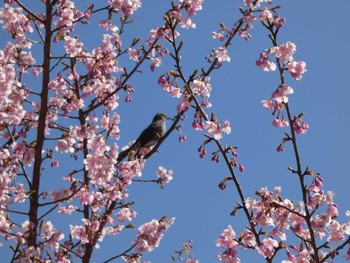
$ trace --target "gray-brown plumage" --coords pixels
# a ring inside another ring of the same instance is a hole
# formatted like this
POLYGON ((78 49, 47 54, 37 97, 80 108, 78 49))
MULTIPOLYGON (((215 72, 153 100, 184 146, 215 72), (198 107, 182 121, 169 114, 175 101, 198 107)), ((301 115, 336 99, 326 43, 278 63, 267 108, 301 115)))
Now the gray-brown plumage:
POLYGON ((145 128, 136 140, 129 148, 125 150, 120 153, 117 159, 118 162, 122 161, 124 158, 128 156, 130 151, 132 150, 135 152, 135 156, 137 156, 139 152, 142 147, 149 147, 156 144, 159 140, 161 138, 164 136, 166 129, 166 121, 168 118, 166 114, 162 113, 157 113, 154 117, 151 124, 146 128, 145 128))

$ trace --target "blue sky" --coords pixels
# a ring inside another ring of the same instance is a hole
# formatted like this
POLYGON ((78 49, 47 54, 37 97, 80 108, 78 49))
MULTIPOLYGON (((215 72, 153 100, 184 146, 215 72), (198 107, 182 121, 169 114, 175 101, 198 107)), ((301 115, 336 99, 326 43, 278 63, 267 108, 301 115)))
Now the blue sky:
MULTIPOLYGON (((307 72, 300 82, 287 77, 287 84, 294 88, 294 94, 289 97, 293 114, 305 113, 304 119, 310 126, 308 133, 298 137, 299 146, 303 165, 321 174, 325 180, 325 190, 334 190, 341 215, 350 208, 348 164, 350 143, 349 134, 350 129, 349 106, 350 91, 348 82, 350 54, 350 42, 348 14, 350 2, 345 0, 325 1, 274 1, 282 6, 280 14, 288 19, 279 36, 280 43, 291 41, 297 45, 296 59, 307 62, 307 72)), ((239 233, 247 222, 241 215, 232 218, 229 214, 239 197, 230 183, 225 191, 218 190, 217 184, 229 173, 222 163, 216 164, 210 161, 210 152, 216 150, 213 145, 209 145, 207 158, 199 159, 197 149, 205 138, 191 128, 192 116, 191 112, 182 126, 188 141, 179 144, 177 134, 172 134, 161 146, 158 153, 147 161, 143 174, 144 179, 154 179, 158 165, 174 170, 174 179, 163 191, 155 184, 134 184, 130 190, 130 200, 136 200, 134 209, 139 213, 133 224, 139 225, 154 218, 160 218, 164 215, 176 218, 175 223, 164 237, 159 248, 143 257, 152 262, 171 262, 170 256, 188 240, 193 240, 194 248, 192 252, 200 262, 216 262, 216 254, 221 251, 215 247, 215 242, 224 228, 231 224, 239 233)), ((266 186, 271 189, 275 186, 282 186, 282 196, 299 201, 299 190, 296 178, 287 170, 287 166, 295 166, 290 144, 284 153, 278 153, 274 150, 280 142, 284 130, 275 128, 271 125, 273 118, 270 111, 263 109, 260 101, 269 97, 279 84, 278 74, 274 72, 264 72, 255 66, 255 61, 262 50, 272 47, 266 32, 257 22, 251 32, 253 38, 248 42, 237 37, 229 49, 231 61, 212 74, 211 81, 213 89, 210 100, 213 104, 213 110, 218 118, 231 120, 232 133, 222 140, 223 144, 238 145, 239 161, 246 167, 246 173, 237 173, 245 194, 253 197, 254 191, 266 186)), ((143 72, 131 81, 137 90, 133 96, 133 103, 126 104, 121 101, 117 111, 121 116, 121 136, 120 145, 124 145, 137 137, 143 128, 147 126, 156 112, 162 111, 171 116, 176 114, 177 101, 166 94, 157 83, 157 78, 173 66, 173 62, 168 57, 161 68, 150 74, 148 67, 142 67, 143 72)), ((242 5, 241 1, 207 0, 194 20, 197 25, 197 29, 180 31, 185 43, 182 54, 185 73, 191 73, 194 69, 207 66, 204 57, 219 44, 211 38, 211 32, 218 30, 218 22, 222 22, 230 28, 239 15, 237 8, 242 5)), ((134 15, 135 23, 128 28, 126 37, 131 39, 137 36, 148 37, 149 30, 155 26, 161 26, 163 13, 168 9, 169 2, 163 0, 143 1, 143 7, 134 15)), ((95 251, 94 262, 99 262, 126 249, 134 235, 132 231, 121 234, 119 239, 106 238, 101 249, 95 251)), ((242 262, 263 262, 262 258, 251 252, 238 251, 242 262)), ((79 39, 86 41, 85 46, 93 48, 98 42, 89 34, 80 34, 79 39)), ((2 247, 1 254, 9 255, 2 247)), ((336 262, 343 262, 340 256, 336 262)))

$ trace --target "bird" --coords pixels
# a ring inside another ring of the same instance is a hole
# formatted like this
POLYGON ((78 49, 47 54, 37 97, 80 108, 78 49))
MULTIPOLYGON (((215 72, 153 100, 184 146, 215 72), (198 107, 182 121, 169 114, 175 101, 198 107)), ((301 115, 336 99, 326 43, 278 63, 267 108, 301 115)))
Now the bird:
POLYGON ((154 145, 164 136, 166 129, 166 121, 169 119, 165 113, 157 113, 153 118, 152 122, 151 122, 147 128, 145 128, 133 144, 127 149, 119 153, 117 160, 118 163, 122 161, 123 159, 129 155, 130 151, 135 151, 134 157, 138 155, 141 148, 145 147, 149 147, 154 145))

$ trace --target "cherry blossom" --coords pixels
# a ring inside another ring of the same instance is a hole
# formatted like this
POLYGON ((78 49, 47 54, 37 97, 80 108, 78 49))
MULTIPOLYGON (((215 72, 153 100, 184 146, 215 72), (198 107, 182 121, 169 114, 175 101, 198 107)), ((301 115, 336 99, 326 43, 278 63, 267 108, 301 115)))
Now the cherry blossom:
POLYGON ((303 134, 307 132, 309 128, 309 125, 302 120, 301 119, 298 119, 294 120, 293 124, 293 128, 295 132, 299 135, 303 134))
POLYGON ((67 36, 64 38, 65 42, 65 48, 67 53, 72 57, 74 57, 79 56, 82 51, 83 44, 80 42, 75 38, 69 37, 71 36, 67 36))
POLYGON ((290 86, 284 85, 282 85, 274 91, 271 97, 273 99, 278 103, 287 103, 288 101, 288 97, 286 96, 294 93, 294 91, 290 86))
POLYGON ((195 79, 193 82, 193 86, 192 84, 191 88, 194 93, 195 94, 199 95, 204 98, 205 97, 210 97, 210 93, 212 89, 210 82, 209 84, 210 78, 206 77, 208 78, 203 79, 205 80, 195 79))
POLYGON ((238 242, 235 240, 236 236, 236 235, 230 224, 222 233, 220 236, 220 238, 216 241, 216 245, 217 247, 221 247, 226 249, 223 253, 219 254, 218 257, 222 262, 240 262, 240 259, 236 257, 237 253, 238 242))
POLYGON ((128 221, 132 221, 133 218, 136 217, 137 213, 129 208, 127 207, 122 208, 119 212, 118 212, 116 216, 119 221, 121 222, 128 221))
POLYGON ((283 44, 276 47, 274 47, 270 49, 270 53, 271 55, 275 55, 276 57, 282 59, 284 63, 285 62, 293 61, 293 56, 296 50, 296 45, 293 43, 289 41, 285 44, 283 44))
POLYGON ((172 170, 168 170, 161 166, 159 166, 157 172, 157 177, 159 177, 159 181, 158 181, 162 188, 166 188, 164 186, 164 183, 169 183, 173 178, 173 172, 172 170))
POLYGON ((154 219, 149 222, 142 225, 138 228, 137 236, 137 240, 134 241, 135 245, 136 243, 136 248, 138 252, 145 252, 145 251, 149 252, 153 250, 155 248, 159 246, 160 241, 163 237, 163 232, 169 229, 169 228, 174 222, 175 218, 171 218, 173 219, 163 219, 159 221, 154 219))
POLYGON ((288 71, 294 79, 299 80, 303 77, 302 76, 306 71, 306 63, 302 61, 299 62, 293 61, 286 64, 286 67, 288 71))
POLYGON ((227 53, 227 49, 224 47, 219 47, 215 52, 216 57, 218 61, 219 63, 220 61, 220 63, 225 61, 230 62, 231 59, 230 58, 227 53))
POLYGON ((108 2, 111 6, 111 7, 117 11, 122 11, 125 15, 129 15, 133 14, 136 10, 140 8, 142 4, 141 3, 139 0, 108 0, 108 2))
POLYGON ((227 120, 221 125, 212 121, 206 121, 206 125, 205 128, 208 132, 210 134, 215 138, 213 139, 220 140, 222 137, 222 132, 224 132, 228 135, 231 131, 229 120, 228 122, 227 120))
POLYGON ((274 254, 275 249, 278 247, 278 242, 275 240, 271 238, 265 238, 262 243, 257 249, 257 251, 261 254, 266 258, 272 257, 274 254))
POLYGON ((220 41, 224 41, 225 39, 225 35, 223 33, 219 32, 212 32, 212 35, 213 39, 218 39, 220 41))
POLYGON ((19 47, 26 48, 24 47, 30 48, 33 44, 26 38, 25 33, 32 33, 33 29, 27 16, 23 13, 23 9, 19 7, 15 8, 11 7, 9 4, 5 3, 4 7, 0 9, 0 22, 5 25, 2 27, 7 30, 7 31, 16 41, 19 47))
POLYGON ((256 61, 256 65, 261 68, 265 71, 275 71, 276 69, 276 64, 268 60, 268 57, 266 52, 262 52, 261 54, 260 52, 260 58, 256 61))

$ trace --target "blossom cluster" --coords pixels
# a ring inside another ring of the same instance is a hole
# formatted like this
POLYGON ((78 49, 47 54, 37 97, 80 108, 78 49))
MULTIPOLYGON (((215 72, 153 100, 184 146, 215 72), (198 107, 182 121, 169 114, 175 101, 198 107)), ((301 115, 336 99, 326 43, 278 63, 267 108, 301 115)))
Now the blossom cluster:
POLYGON ((264 51, 260 54, 260 58, 256 61, 256 65, 263 69, 265 71, 273 71, 277 68, 275 63, 269 60, 268 55, 272 55, 279 59, 283 64, 283 70, 287 70, 294 79, 299 80, 301 79, 303 75, 306 71, 306 63, 303 61, 295 61, 293 57, 296 50, 296 45, 289 41, 287 43, 268 49, 264 51))
POLYGON ((173 172, 172 170, 168 170, 161 166, 159 166, 157 172, 157 176, 159 179, 159 183, 164 189, 164 183, 169 183, 173 178, 173 172))
POLYGON ((164 218, 160 219, 162 220, 156 220, 154 219, 149 222, 142 225, 138 228, 137 236, 137 240, 134 241, 134 244, 136 244, 136 248, 138 252, 142 252, 146 251, 149 252, 153 250, 155 248, 159 246, 160 241, 163 237, 163 232, 169 229, 170 226, 174 223, 175 219, 175 218, 168 219, 164 218))
POLYGON ((210 121, 206 121, 205 129, 207 130, 209 134, 213 136, 214 139, 219 140, 222 138, 222 132, 227 133, 225 134, 230 134, 231 132, 230 122, 227 120, 226 120, 221 124, 218 122, 210 121))
POLYGON ((30 23, 30 21, 27 16, 23 13, 23 9, 21 7, 13 8, 9 4, 5 3, 4 7, 0 11, 0 22, 5 25, 2 27, 16 40, 16 44, 22 48, 30 48, 32 45, 31 41, 26 37, 26 33, 33 33, 33 28, 30 23))
MULTIPOLYGON (((259 234, 259 244, 258 246, 257 238, 251 230, 246 229, 237 237, 231 226, 224 230, 220 238, 217 242, 217 246, 226 249, 220 256, 222 262, 240 262, 238 261, 225 261, 224 258, 235 258, 238 247, 254 249, 266 258, 271 258, 281 249, 285 249, 286 255, 289 263, 298 262, 302 259, 312 261, 314 251, 312 247, 304 245, 304 241, 311 242, 311 230, 317 242, 321 243, 318 252, 320 259, 326 257, 328 253, 332 253, 332 246, 337 247, 347 240, 350 233, 350 221, 342 224, 337 221, 339 214, 337 205, 333 201, 334 193, 330 191, 325 193, 322 188, 323 182, 323 178, 316 174, 307 190, 308 193, 306 206, 301 202, 298 204, 288 199, 281 196, 281 187, 275 187, 271 192, 267 188, 263 188, 256 192, 258 198, 247 198, 245 204, 252 216, 252 221, 254 225, 263 229, 260 233, 264 232, 264 235, 259 234), (300 241, 300 247, 287 242, 293 239, 289 235, 297 237, 300 241), (306 216, 306 210, 312 215, 311 222, 311 228, 307 225, 306 216)), ((332 254, 333 258, 337 254, 332 254)))
MULTIPOLYGON (((300 80, 302 76, 306 71, 306 64, 302 61, 298 62, 294 61, 293 56, 296 50, 296 45, 291 42, 287 42, 287 43, 273 47, 273 48, 266 50, 261 53, 259 58, 256 62, 256 65, 261 68, 265 71, 273 71, 277 68, 276 64, 268 59, 268 54, 276 56, 278 65, 280 65, 280 61, 283 62, 284 67, 280 70, 287 70, 295 80, 300 80)), ((285 84, 281 84, 272 94, 270 99, 262 100, 263 107, 273 111, 273 114, 277 113, 276 118, 272 121, 273 126, 278 127, 285 127, 290 125, 289 121, 284 117, 283 112, 286 103, 288 103, 288 95, 293 94, 294 92, 293 88, 285 84)), ((297 134, 302 134, 307 132, 309 125, 302 120, 298 117, 295 117, 292 121, 292 127, 297 134)), ((283 143, 276 149, 279 151, 283 151, 284 148, 283 143)))

